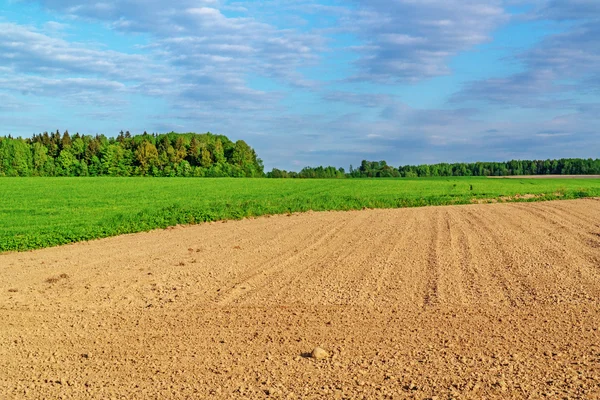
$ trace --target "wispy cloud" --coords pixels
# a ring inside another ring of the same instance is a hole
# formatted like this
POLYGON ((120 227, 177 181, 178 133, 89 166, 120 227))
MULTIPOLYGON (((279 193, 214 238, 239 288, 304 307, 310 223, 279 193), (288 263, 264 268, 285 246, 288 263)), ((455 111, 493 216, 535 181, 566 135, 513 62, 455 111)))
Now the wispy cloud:
POLYGON ((127 0, 117 2, 95 3, 83 2, 79 0, 45 0, 41 2, 47 7, 63 12, 74 18, 80 18, 104 22, 121 32, 141 32, 150 34, 153 39, 149 47, 168 64, 180 68, 205 71, 215 74, 224 71, 228 73, 237 73, 242 76, 250 73, 280 79, 287 83, 304 85, 303 78, 295 69, 317 60, 319 51, 324 50, 324 38, 294 29, 279 29, 274 26, 257 20, 249 16, 239 17, 228 17, 221 10, 230 9, 224 2, 213 0, 185 0, 174 3, 158 0, 147 1, 127 0))
POLYGON ((72 43, 62 39, 49 36, 38 31, 34 28, 11 23, 0 23, 0 63, 22 73, 35 73, 47 75, 70 74, 94 74, 123 79, 134 79, 139 78, 140 65, 147 65, 149 60, 143 56, 132 54, 126 54, 109 50, 99 50, 91 49, 82 43, 72 43))
POLYGON ((569 20, 566 30, 546 37, 532 48, 514 56, 514 60, 521 63, 524 68, 523 72, 500 78, 491 78, 468 83, 465 88, 454 96, 454 101, 483 101, 513 107, 554 108, 573 108, 579 100, 573 99, 589 92, 597 92, 600 87, 600 74, 597 67, 600 63, 600 23, 600 6, 598 2, 590 0, 570 1, 555 1, 548 2, 533 12, 532 18, 559 21, 569 20))
POLYGON ((343 21, 346 27, 365 43, 359 48, 361 56, 357 63, 360 72, 352 78, 357 80, 388 82, 414 82, 433 77, 450 74, 449 62, 452 56, 490 40, 490 33, 508 19, 500 0, 494 0, 485 2, 470 0, 430 0, 424 1, 402 0, 397 1, 377 0, 359 0, 359 10, 353 15, 346 17, 343 21))

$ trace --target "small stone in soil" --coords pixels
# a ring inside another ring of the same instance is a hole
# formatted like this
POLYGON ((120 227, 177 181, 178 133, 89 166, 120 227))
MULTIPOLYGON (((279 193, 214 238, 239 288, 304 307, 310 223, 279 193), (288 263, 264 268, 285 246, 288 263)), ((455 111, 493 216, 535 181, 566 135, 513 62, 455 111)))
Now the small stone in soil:
POLYGON ((313 351, 312 350, 311 357, 315 359, 320 360, 325 359, 330 357, 329 353, 320 347, 316 347, 313 351))

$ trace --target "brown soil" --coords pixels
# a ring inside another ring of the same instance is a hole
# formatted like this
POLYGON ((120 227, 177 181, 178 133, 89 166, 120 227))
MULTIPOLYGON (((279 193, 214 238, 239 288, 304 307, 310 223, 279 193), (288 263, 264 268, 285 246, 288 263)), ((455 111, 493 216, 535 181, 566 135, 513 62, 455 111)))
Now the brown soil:
POLYGON ((141 399, 238 398, 434 398, 443 399, 600 398, 600 200, 587 199, 572 201, 316 213, 201 225, 119 237, 31 252, 0 255, 0 398, 141 399), (323 360, 310 353, 321 346, 327 355, 323 360))

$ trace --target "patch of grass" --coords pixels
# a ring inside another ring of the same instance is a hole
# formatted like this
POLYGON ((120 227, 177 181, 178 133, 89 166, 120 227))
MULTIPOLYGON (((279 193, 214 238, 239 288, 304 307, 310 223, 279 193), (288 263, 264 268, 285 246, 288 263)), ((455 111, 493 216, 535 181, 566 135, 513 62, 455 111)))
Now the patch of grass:
POLYGON ((274 214, 289 214, 294 212, 383 208, 415 207, 437 205, 468 204, 482 200, 509 198, 513 201, 535 201, 600 196, 600 179, 539 179, 437 178, 392 179, 293 180, 264 179, 106 178, 0 178, 0 252, 27 250, 173 226, 274 214))

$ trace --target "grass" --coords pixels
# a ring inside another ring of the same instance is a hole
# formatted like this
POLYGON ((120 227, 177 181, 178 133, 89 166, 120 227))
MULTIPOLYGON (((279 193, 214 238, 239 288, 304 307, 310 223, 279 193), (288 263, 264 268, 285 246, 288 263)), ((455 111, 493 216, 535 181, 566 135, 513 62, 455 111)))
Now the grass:
POLYGON ((27 250, 177 225, 272 214, 308 211, 411 207, 435 205, 466 204, 476 201, 511 198, 515 201, 535 201, 562 198, 569 199, 600 195, 600 179, 498 179, 476 178, 299 180, 251 179, 127 178, 1 178, 0 185, 0 252, 27 250), (512 198, 524 194, 538 195, 534 198, 512 198))

